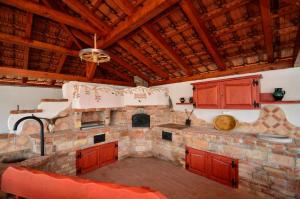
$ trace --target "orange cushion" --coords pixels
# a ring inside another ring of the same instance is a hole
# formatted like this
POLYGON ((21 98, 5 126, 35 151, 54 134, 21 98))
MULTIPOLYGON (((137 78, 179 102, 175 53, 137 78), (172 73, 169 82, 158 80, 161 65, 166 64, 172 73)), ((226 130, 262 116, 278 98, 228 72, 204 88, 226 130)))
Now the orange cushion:
POLYGON ((70 177, 52 173, 48 173, 36 170, 33 170, 20 167, 10 167, 5 170, 2 176, 1 188, 3 192, 9 193, 30 199, 80 199, 97 199, 101 198, 116 199, 167 199, 159 192, 153 191, 148 188, 123 186, 109 183, 104 183, 83 179, 76 177, 70 177))

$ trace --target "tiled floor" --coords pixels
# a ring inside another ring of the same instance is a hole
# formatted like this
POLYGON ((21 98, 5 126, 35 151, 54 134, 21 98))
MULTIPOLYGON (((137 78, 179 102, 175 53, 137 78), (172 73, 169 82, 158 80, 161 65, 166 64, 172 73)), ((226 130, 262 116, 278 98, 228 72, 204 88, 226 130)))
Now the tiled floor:
POLYGON ((209 199, 215 198, 229 199, 258 199, 258 197, 249 193, 245 190, 241 189, 236 189, 223 185, 187 171, 187 170, 176 166, 169 162, 151 158, 126 158, 128 159, 121 160, 116 163, 112 164, 83 175, 80 177, 105 182, 111 182, 126 185, 148 187, 154 190, 158 190, 170 199, 209 199))

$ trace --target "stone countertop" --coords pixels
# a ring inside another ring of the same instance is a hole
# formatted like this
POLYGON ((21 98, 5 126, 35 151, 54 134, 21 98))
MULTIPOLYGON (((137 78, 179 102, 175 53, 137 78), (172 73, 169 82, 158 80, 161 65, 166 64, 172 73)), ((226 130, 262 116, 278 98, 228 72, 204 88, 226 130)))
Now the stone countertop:
POLYGON ((247 147, 251 148, 253 146, 258 146, 262 148, 267 148, 275 152, 282 153, 286 153, 290 155, 295 155, 300 156, 300 139, 294 139, 293 143, 289 144, 275 143, 268 141, 262 140, 257 138, 257 134, 253 133, 240 132, 235 130, 229 131, 221 131, 216 129, 209 125, 205 126, 195 126, 189 127, 182 129, 176 129, 172 128, 162 127, 159 124, 152 129, 159 129, 175 133, 175 135, 181 135, 184 133, 185 136, 196 136, 201 139, 209 140, 212 138, 217 138, 224 139, 224 141, 242 145, 248 145, 247 147))

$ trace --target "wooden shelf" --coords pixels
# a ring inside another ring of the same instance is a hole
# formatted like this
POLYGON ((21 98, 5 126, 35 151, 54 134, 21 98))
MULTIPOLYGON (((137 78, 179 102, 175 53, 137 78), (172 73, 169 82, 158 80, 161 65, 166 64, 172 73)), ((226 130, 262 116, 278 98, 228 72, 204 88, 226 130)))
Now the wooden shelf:
POLYGON ((261 104, 300 104, 300 100, 296 100, 298 101, 261 101, 261 104))
POLYGON ((176 105, 193 105, 193 103, 176 103, 176 105))
POLYGON ((260 103, 263 104, 300 104, 300 100, 291 100, 275 101, 272 95, 272 93, 261 93, 260 96, 261 100, 260 103))

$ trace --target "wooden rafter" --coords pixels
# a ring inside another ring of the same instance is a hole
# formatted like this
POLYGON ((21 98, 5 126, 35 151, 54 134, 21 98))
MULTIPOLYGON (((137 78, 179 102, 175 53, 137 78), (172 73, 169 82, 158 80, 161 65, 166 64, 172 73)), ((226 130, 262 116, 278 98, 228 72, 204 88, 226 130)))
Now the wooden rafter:
POLYGON ((105 33, 107 33, 109 30, 110 32, 110 27, 107 25, 102 21, 95 15, 91 12, 92 11, 80 2, 77 0, 63 0, 64 3, 68 5, 68 7, 69 7, 76 12, 81 15, 84 19, 88 21, 92 24, 97 28, 105 33))
POLYGON ((129 52, 140 61, 144 64, 151 70, 157 74, 159 76, 166 79, 169 78, 169 75, 165 72, 158 66, 153 63, 152 60, 144 56, 140 51, 135 48, 128 42, 124 40, 120 40, 118 43, 118 44, 129 52))
POLYGON ((109 53, 110 56, 112 60, 122 67, 126 68, 129 71, 135 75, 138 76, 148 82, 150 81, 149 78, 142 73, 138 70, 123 60, 119 57, 115 55, 114 55, 111 53, 109 53))
POLYGON ((165 10, 179 1, 179 0, 149 0, 145 2, 143 7, 139 9, 133 14, 127 18, 127 20, 121 23, 115 28, 103 39, 98 41, 98 46, 102 48, 106 48, 112 44, 125 36, 142 25, 150 20, 165 10))
POLYGON ((274 61, 273 46, 273 37, 272 24, 272 20, 270 8, 270 1, 264 0, 259 0, 261 14, 262 20, 262 26, 264 35, 264 39, 266 51, 267 52, 268 62, 272 62, 274 61))
POLYGON ((102 63, 101 65, 100 63, 100 67, 109 72, 110 73, 114 74, 119 77, 122 78, 122 79, 130 82, 131 81, 133 81, 132 77, 131 77, 125 73, 122 73, 117 70, 113 69, 109 63, 102 63))
MULTIPOLYGON (((25 37, 29 39, 30 39, 31 35, 32 26, 33 18, 33 14, 29 13, 28 12, 26 17, 27 19, 26 21, 27 23, 25 31, 25 37)), ((23 69, 28 69, 29 59, 29 51, 30 51, 29 47, 25 47, 24 52, 24 64, 23 69)))
POLYGON ((93 6, 95 6, 90 10, 92 10, 93 14, 96 10, 101 4, 103 0, 96 0, 96 1, 93 6))
MULTIPOLYGON (((5 66, 0 66, 0 74, 5 75, 16 75, 22 77, 42 78, 49 79, 59 80, 72 81, 91 82, 88 78, 81 76, 77 76, 61 74, 46 72, 30 70, 28 70, 13 68, 5 66)), ((97 83, 109 84, 118 85, 133 86, 133 82, 117 81, 115 80, 103 79, 96 78, 92 80, 92 82, 97 83)))
POLYGON ((92 79, 93 81, 96 72, 97 64, 95 63, 90 62, 86 62, 86 78, 91 81, 92 79))
POLYGON ((27 82, 23 82, 23 80, 19 81, 14 81, 2 79, 0 81, 0 85, 8 85, 12 86, 10 85, 19 86, 24 86, 28 87, 26 86, 37 87, 44 87, 57 88, 61 88, 61 86, 57 85, 45 84, 37 83, 27 82))
POLYGON ((288 4, 290 4, 296 6, 300 8, 300 0, 281 0, 284 2, 288 4))
POLYGON ((75 28, 83 30, 87 32, 93 33, 97 32, 97 29, 80 20, 77 18, 64 13, 39 4, 38 3, 34 3, 30 1, 22 0, 0 0, 0 2, 5 4, 19 8, 19 9, 27 11, 31 13, 45 17, 58 22, 61 23, 71 26, 75 28))
POLYGON ((29 47, 45 50, 53 52, 56 52, 73 56, 78 56, 78 51, 74 50, 70 50, 63 47, 58 46, 51 44, 29 39, 23 37, 15 36, 3 33, 0 33, 0 40, 6 42, 23 45, 29 47))
POLYGON ((203 22, 199 17, 200 16, 190 0, 182 0, 180 4, 180 6, 190 21, 193 26, 212 57, 215 62, 217 66, 220 70, 224 70, 226 69, 226 65, 217 49, 217 48, 209 34, 208 31, 203 22))
POLYGON ((192 73, 192 69, 187 66, 179 55, 165 42, 165 39, 151 28, 150 25, 146 26, 142 26, 142 29, 152 41, 154 41, 156 45, 157 45, 169 56, 176 65, 183 69, 186 73, 186 74, 191 75, 192 73))
POLYGON ((133 14, 132 13, 136 10, 135 9, 129 0, 113 0, 113 1, 125 14, 129 16, 133 14))
MULTIPOLYGON (((82 46, 81 45, 71 32, 69 28, 68 26, 67 28, 67 25, 60 23, 61 27, 63 28, 66 33, 67 31, 67 33, 71 38, 76 45, 77 47, 82 48, 82 46)), ((48 1, 50 0, 42 0, 43 3, 50 8, 53 8, 53 4, 52 6, 51 3, 48 1)), ((54 2, 56 1, 51 1, 54 2)))
POLYGON ((175 83, 180 82, 197 80, 211 78, 225 76, 240 74, 251 73, 263 71, 280 69, 289 68, 293 66, 293 63, 291 59, 289 60, 283 61, 276 63, 266 64, 262 64, 245 66, 237 67, 225 70, 226 71, 217 71, 203 74, 199 74, 189 77, 185 77, 175 78, 167 80, 158 81, 152 82, 150 86, 154 86, 158 85, 175 83))

